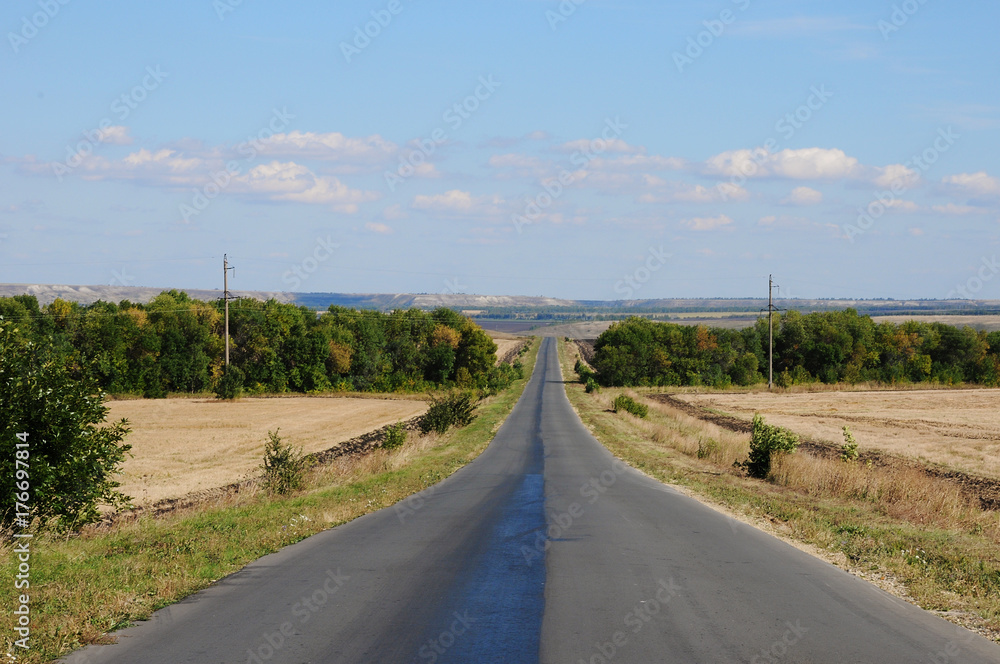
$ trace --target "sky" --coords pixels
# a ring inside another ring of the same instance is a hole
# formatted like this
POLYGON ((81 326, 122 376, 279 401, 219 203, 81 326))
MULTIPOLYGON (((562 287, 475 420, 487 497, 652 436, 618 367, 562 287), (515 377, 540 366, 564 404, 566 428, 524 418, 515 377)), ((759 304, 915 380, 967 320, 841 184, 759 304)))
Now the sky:
POLYGON ((234 0, 119 1, 5 0, 0 9, 0 282, 222 288, 224 254, 230 259, 232 289, 348 293, 467 293, 605 300, 686 297, 766 297, 770 273, 781 297, 1000 299, 1000 39, 1000 5, 992 2, 946 3, 941 0, 717 0, 674 2, 643 0, 368 0, 357 2, 234 0))

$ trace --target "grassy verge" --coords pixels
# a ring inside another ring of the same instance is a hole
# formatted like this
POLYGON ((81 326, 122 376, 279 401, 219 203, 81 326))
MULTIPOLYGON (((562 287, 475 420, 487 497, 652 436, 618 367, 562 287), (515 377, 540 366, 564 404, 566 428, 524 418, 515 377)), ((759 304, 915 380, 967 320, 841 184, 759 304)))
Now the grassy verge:
POLYGON ((105 530, 94 527, 68 539, 42 533, 31 542, 30 590, 14 590, 18 562, 7 537, 0 549, 3 584, 0 595, 3 606, 13 607, 19 593, 30 592, 31 636, 29 651, 13 646, 13 624, 9 617, 3 627, 6 651, 21 663, 47 662, 85 644, 108 642, 107 633, 149 616, 153 611, 179 600, 267 554, 326 529, 390 505, 441 480, 476 458, 486 447, 522 393, 535 363, 539 346, 537 339, 524 357, 525 377, 507 390, 480 403, 473 423, 443 435, 413 436, 397 451, 378 450, 361 458, 341 457, 335 464, 313 469, 305 489, 287 497, 275 497, 255 490, 157 519, 143 518, 105 530))
MULTIPOLYGON (((588 395, 580 382, 566 383, 566 394, 588 428, 613 454, 659 480, 686 488, 699 498, 795 543, 901 596, 1000 642, 1000 514, 980 510, 958 495, 919 473, 909 474, 841 462, 820 460, 798 452, 777 463, 770 481, 753 480, 732 467, 732 461, 745 459, 749 449, 749 435, 730 432, 642 396, 649 390, 634 391, 609 388, 588 395), (610 413, 613 398, 624 393, 650 406, 645 420, 626 413, 610 413)), ((560 359, 566 380, 574 379, 575 348, 560 341, 560 359)))

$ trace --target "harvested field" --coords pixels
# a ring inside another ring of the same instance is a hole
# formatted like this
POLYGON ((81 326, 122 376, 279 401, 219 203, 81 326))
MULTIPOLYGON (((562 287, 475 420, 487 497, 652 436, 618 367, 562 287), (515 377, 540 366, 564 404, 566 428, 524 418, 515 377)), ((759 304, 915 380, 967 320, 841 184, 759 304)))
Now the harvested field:
POLYGON ((791 429, 809 441, 825 443, 836 449, 843 441, 842 426, 849 426, 859 444, 860 451, 876 458, 883 454, 933 465, 942 476, 970 475, 963 483, 996 487, 1000 478, 1000 390, 974 389, 970 390, 928 390, 800 393, 762 392, 719 394, 676 394, 668 397, 673 401, 689 405, 699 410, 702 416, 730 429, 746 428, 754 413, 761 413, 771 423, 791 429))
POLYGON ((497 346, 496 356, 497 358, 497 364, 512 361, 517 352, 526 342, 525 337, 499 332, 487 332, 497 346))
POLYGON ((291 397, 287 398, 250 398, 231 403, 208 399, 125 400, 109 402, 109 421, 127 417, 132 429, 126 440, 132 444, 132 456, 123 464, 122 491, 133 497, 135 505, 146 505, 235 482, 254 471, 260 463, 268 431, 279 429, 282 440, 307 453, 322 451, 369 431, 422 414, 428 405, 424 401, 409 399, 291 397))

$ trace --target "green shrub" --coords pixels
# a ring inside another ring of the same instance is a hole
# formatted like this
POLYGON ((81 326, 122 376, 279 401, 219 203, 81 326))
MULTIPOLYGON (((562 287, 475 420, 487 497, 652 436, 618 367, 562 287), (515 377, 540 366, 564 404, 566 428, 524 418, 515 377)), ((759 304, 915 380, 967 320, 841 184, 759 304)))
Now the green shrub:
POLYGON ((766 478, 770 473, 772 458, 774 454, 792 453, 798 448, 799 442, 798 436, 789 430, 776 426, 766 424, 761 415, 755 414, 752 423, 752 433, 749 458, 744 462, 734 462, 735 466, 744 468, 750 476, 762 479, 766 478))
POLYGON ((59 530, 72 530, 100 519, 99 506, 126 507, 131 500, 119 491, 118 472, 132 446, 123 442, 130 429, 126 420, 110 423, 106 421, 109 410, 92 379, 74 376, 74 369, 57 351, 49 340, 28 341, 15 326, 0 319, 0 475, 0 529, 16 524, 18 502, 30 504, 32 517, 59 530))
POLYGON ((634 399, 625 395, 620 395, 613 400, 613 405, 614 412, 626 411, 640 418, 645 418, 648 414, 648 407, 635 401, 634 399))
POLYGON ((453 392, 441 397, 432 397, 430 407, 420 421, 420 431, 425 434, 434 431, 442 435, 452 426, 465 426, 471 422, 474 417, 475 405, 472 394, 468 392, 453 392))
POLYGON ((224 368, 224 373, 217 383, 215 391, 215 394, 218 399, 229 400, 235 400, 242 394, 244 382, 244 375, 242 371, 234 365, 230 365, 224 368))
POLYGON ((403 423, 399 422, 386 428, 386 436, 382 446, 387 449, 395 449, 400 447, 405 443, 407 436, 407 432, 403 423))
POLYGON ((858 460, 859 456, 859 446, 849 428, 845 425, 843 428, 843 433, 845 441, 841 448, 840 459, 846 462, 854 462, 858 460))
POLYGON ((588 393, 599 392, 599 386, 595 380, 590 376, 586 381, 585 391, 588 393))
POLYGON ((708 440, 699 440, 699 446, 697 452, 697 458, 702 459, 706 459, 719 448, 719 443, 714 439, 709 438, 708 440))
POLYGON ((282 444, 277 430, 273 432, 268 432, 269 440, 265 447, 264 456, 261 468, 263 472, 262 486, 269 492, 280 494, 286 494, 303 486, 307 464, 301 450, 295 451, 290 444, 282 444))

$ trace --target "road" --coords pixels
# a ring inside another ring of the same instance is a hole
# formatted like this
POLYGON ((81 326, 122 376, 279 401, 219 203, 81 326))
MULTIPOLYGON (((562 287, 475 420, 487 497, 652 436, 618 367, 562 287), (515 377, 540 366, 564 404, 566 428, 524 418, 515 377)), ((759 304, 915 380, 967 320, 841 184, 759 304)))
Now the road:
POLYGON ((1000 662, 1000 647, 880 590, 765 533, 735 521, 616 461, 587 431, 565 397, 554 338, 544 340, 534 372, 524 394, 486 452, 444 482, 394 506, 324 532, 261 559, 199 593, 122 632, 117 645, 88 647, 65 660, 72 663, 261 663, 524 662, 564 663, 759 662, 833 663, 1000 662))

